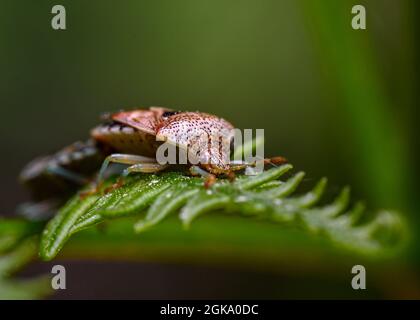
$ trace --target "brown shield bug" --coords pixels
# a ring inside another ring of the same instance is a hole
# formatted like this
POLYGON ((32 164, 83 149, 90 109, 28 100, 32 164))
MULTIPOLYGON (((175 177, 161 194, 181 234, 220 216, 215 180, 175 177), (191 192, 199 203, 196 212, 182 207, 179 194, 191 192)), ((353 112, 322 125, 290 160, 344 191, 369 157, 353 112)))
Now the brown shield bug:
MULTIPOLYGON (((132 172, 154 173, 170 167, 171 163, 161 164, 156 158, 156 154, 159 147, 166 142, 188 151, 189 156, 196 156, 194 164, 189 157, 185 164, 193 175, 201 175, 207 177, 205 184, 208 188, 215 180, 215 176, 223 175, 232 178, 234 171, 242 169, 253 164, 245 163, 231 163, 229 159, 229 151, 225 146, 230 144, 233 138, 233 132, 234 126, 229 122, 217 116, 200 112, 181 112, 161 107, 151 107, 147 109, 138 109, 130 111, 123 111, 106 115, 103 123, 95 127, 91 131, 89 140, 84 143, 79 142, 68 147, 51 156, 40 158, 28 164, 20 175, 21 181, 32 189, 33 194, 39 199, 46 198, 55 193, 63 192, 85 183, 99 170, 97 182, 101 182, 109 163, 121 163, 129 166, 123 173, 128 174, 132 172)), ((274 163, 280 163, 285 161, 282 157, 264 161, 274 163)))

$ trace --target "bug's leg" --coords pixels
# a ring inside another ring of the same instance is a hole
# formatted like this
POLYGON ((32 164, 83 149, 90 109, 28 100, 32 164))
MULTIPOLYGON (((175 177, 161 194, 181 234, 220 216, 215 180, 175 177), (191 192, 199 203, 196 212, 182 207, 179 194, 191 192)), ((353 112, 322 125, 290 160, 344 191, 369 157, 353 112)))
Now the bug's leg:
POLYGON ((199 176, 206 177, 210 175, 210 173, 203 169, 198 166, 194 165, 189 168, 189 170, 190 174, 194 176, 199 176))
POLYGON ((214 174, 210 173, 203 169, 198 166, 196 166, 194 165, 189 168, 191 175, 196 176, 201 176, 205 178, 204 185, 205 188, 207 189, 213 185, 216 181, 216 177, 214 174))
POLYGON ((249 167, 255 167, 258 161, 262 161, 265 165, 271 165, 275 166, 283 164, 289 162, 284 157, 278 156, 279 157, 265 158, 261 158, 261 160, 257 160, 252 162, 248 162, 240 160, 241 161, 232 161, 230 164, 230 169, 233 171, 237 171, 248 168, 249 167))
POLYGON ((261 170, 256 170, 253 168, 256 168, 258 162, 262 163, 263 167, 259 169, 263 170, 265 166, 269 165, 275 167, 277 167, 288 162, 284 157, 278 156, 279 157, 265 158, 260 160, 254 161, 251 165, 246 168, 246 174, 249 175, 255 175, 261 173, 261 170))
POLYGON ((164 164, 164 165, 157 163, 136 163, 125 169, 122 176, 126 176, 133 172, 149 173, 153 173, 161 171, 167 168, 170 165, 164 164))
POLYGON ((108 167, 111 163, 118 163, 123 164, 132 165, 140 163, 149 164, 155 164, 156 160, 153 158, 146 157, 137 155, 125 154, 110 154, 104 161, 102 165, 97 178, 96 183, 98 185, 102 182, 104 175, 108 167))
POLYGON ((76 184, 83 185, 87 184, 90 180, 86 177, 70 170, 64 168, 60 166, 53 165, 49 165, 46 169, 47 172, 53 175, 59 176, 76 184))
POLYGON ((130 173, 134 172, 149 173, 154 173, 163 170, 169 166, 170 165, 162 165, 158 163, 137 163, 130 166, 123 171, 122 175, 117 181, 117 182, 112 185, 104 190, 105 193, 107 193, 122 186, 123 185, 123 181, 122 177, 127 177, 130 173))
POLYGON ((217 179, 215 175, 213 174, 209 174, 205 179, 204 184, 204 188, 207 189, 214 185, 216 183, 217 179))
POLYGON ((248 163, 243 162, 241 163, 231 163, 229 166, 231 171, 237 171, 242 170, 251 165, 248 163))
POLYGON ((248 162, 240 160, 241 161, 232 161, 229 165, 230 170, 226 174, 228 178, 230 181, 234 181, 236 177, 235 176, 235 171, 246 170, 256 165, 256 161, 252 162, 248 162))
POLYGON ((279 156, 275 157, 269 158, 264 159, 264 164, 270 164, 274 166, 284 164, 288 162, 288 160, 286 158, 279 156))
POLYGON ((231 161, 230 164, 230 172, 226 173, 231 181, 230 176, 234 175, 234 172, 237 171, 245 169, 247 175, 255 175, 259 172, 254 169, 257 165, 258 161, 264 165, 271 165, 275 167, 282 164, 287 163, 287 159, 283 158, 285 157, 280 157, 266 158, 261 158, 260 160, 256 160, 251 162, 241 161, 243 160, 235 161, 231 161))
MULTIPOLYGON (((140 163, 145 163, 152 164, 156 163, 156 159, 137 155, 125 154, 112 154, 107 156, 102 165, 99 172, 94 186, 91 190, 81 193, 81 197, 85 197, 90 195, 96 193, 100 187, 103 181, 105 173, 111 163, 116 163, 123 164, 132 165, 140 163)), ((112 186, 106 189, 105 193, 122 185, 122 181, 120 179, 112 186)))
POLYGON ((225 173, 225 174, 227 178, 230 182, 234 182, 236 179, 236 175, 234 171, 235 170, 230 170, 225 173))

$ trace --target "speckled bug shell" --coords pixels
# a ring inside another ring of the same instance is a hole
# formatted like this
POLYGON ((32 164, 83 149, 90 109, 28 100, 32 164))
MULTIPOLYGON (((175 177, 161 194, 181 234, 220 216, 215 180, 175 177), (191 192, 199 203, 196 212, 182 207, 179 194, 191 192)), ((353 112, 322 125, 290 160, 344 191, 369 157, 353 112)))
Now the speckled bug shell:
POLYGON ((119 112, 110 116, 111 122, 94 128, 91 133, 92 137, 110 147, 117 152, 143 155, 148 156, 155 156, 157 148, 165 141, 176 145, 180 148, 188 150, 189 157, 197 155, 199 164, 209 172, 222 173, 229 170, 229 147, 233 134, 233 125, 221 118, 210 114, 198 112, 174 112, 169 109, 158 107, 152 107, 147 110, 138 110, 119 112))
POLYGON ((198 112, 180 112, 169 117, 160 122, 157 127, 156 134, 157 140, 166 141, 174 144, 188 151, 189 160, 192 156, 195 162, 199 162, 200 166, 213 173, 221 173, 229 170, 229 159, 230 143, 234 135, 233 131, 234 127, 226 120, 210 114, 198 112))

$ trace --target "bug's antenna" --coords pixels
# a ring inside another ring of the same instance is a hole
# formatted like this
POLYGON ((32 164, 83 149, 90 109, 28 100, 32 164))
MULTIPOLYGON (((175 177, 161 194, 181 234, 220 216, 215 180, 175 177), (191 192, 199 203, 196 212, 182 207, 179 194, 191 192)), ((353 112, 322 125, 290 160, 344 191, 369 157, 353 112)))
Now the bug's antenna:
POLYGON ((279 167, 279 165, 283 164, 288 162, 286 158, 279 156, 271 158, 265 159, 267 158, 261 158, 259 155, 254 156, 260 160, 264 160, 264 164, 269 164, 273 166, 274 167, 279 167))

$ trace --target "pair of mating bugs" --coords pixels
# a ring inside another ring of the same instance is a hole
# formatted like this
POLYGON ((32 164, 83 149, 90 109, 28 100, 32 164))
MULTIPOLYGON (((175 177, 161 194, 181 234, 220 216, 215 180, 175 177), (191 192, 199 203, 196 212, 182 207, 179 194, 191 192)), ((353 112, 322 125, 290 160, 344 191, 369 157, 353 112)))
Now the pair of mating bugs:
MULTIPOLYGON (((200 149, 199 142, 201 137, 208 139, 218 136, 218 141, 208 141, 206 149, 201 151, 205 160, 194 165, 190 163, 186 165, 191 174, 206 176, 205 184, 206 188, 215 182, 216 176, 223 176, 232 177, 234 171, 243 169, 254 164, 250 163, 231 163, 222 153, 221 144, 232 141, 234 126, 227 121, 214 115, 198 112, 177 112, 170 109, 159 107, 151 107, 147 109, 140 109, 129 111, 124 111, 104 116, 104 122, 91 130, 90 139, 86 142, 77 142, 52 155, 35 159, 24 168, 20 176, 20 180, 29 187, 35 200, 42 200, 52 197, 59 197, 72 192, 81 185, 87 184, 99 170, 96 181, 96 185, 100 184, 110 163, 120 163, 128 166, 123 173, 128 174, 132 172, 154 173, 166 169, 171 165, 158 163, 155 156, 158 148, 164 142, 172 143, 178 147, 185 148, 200 149)), ((277 164, 285 161, 283 157, 265 159, 265 163, 277 164)))

